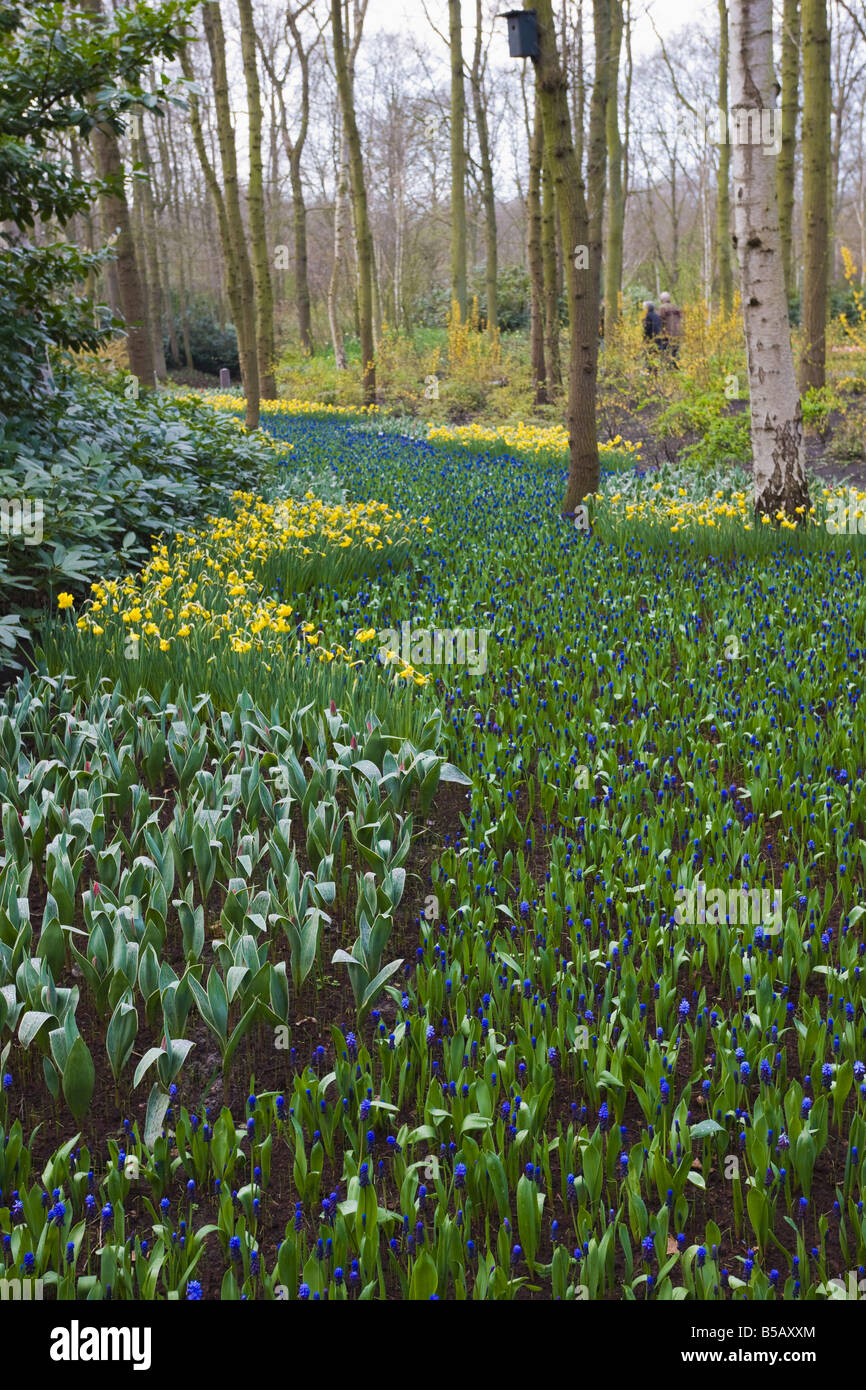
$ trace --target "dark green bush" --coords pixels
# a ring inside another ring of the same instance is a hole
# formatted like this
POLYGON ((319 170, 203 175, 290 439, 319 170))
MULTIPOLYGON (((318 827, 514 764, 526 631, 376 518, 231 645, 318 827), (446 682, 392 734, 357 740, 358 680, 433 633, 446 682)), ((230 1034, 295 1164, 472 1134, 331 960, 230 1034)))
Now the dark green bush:
POLYGON ((9 653, 41 608, 52 604, 61 590, 83 595, 96 577, 121 571, 148 558, 153 536, 165 530, 175 532, 201 523, 208 514, 226 510, 235 489, 262 489, 276 473, 276 453, 262 436, 246 436, 232 418, 198 402, 147 393, 137 401, 126 398, 121 385, 107 385, 78 374, 69 374, 54 397, 43 398, 38 416, 0 416, 0 501, 4 510, 4 534, 0 535, 0 642, 9 653), (13 514, 25 506, 34 522, 36 506, 42 507, 39 528, 13 524, 13 514))
MULTIPOLYGON (((189 319, 189 335, 194 369, 210 375, 218 375, 221 368, 227 367, 235 380, 239 373, 239 363, 237 337, 234 325, 230 324, 223 326, 217 323, 209 306, 205 303, 197 303, 192 309, 189 319)), ((167 367, 178 368, 188 365, 183 357, 182 319, 179 313, 175 319, 175 331, 180 361, 172 356, 168 336, 164 343, 167 367)))

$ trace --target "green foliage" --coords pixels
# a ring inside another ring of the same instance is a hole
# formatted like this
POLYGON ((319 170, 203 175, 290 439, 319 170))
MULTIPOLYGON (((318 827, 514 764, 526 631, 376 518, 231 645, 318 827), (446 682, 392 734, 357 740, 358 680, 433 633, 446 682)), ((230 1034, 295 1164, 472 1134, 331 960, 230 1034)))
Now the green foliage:
MULTIPOLYGON (((71 133, 84 140, 97 124, 121 134, 126 113, 136 105, 158 110, 161 97, 152 93, 145 75, 155 57, 173 58, 184 41, 184 21, 191 7, 187 0, 170 0, 156 8, 139 1, 106 17, 70 12, 59 2, 5 6, 0 25, 0 220, 17 228, 0 233, 0 410, 25 403, 41 388, 51 354, 95 347, 110 335, 111 327, 94 328, 94 308, 74 291, 105 260, 105 251, 82 252, 63 241, 34 247, 27 238, 37 222, 63 224, 89 208, 101 186, 99 182, 78 176, 58 152, 58 136, 71 133)), ((165 73, 158 78, 163 93, 170 80, 165 73)))
MULTIPOLYGON (((236 381, 239 371, 237 336, 234 324, 221 325, 217 322, 210 307, 204 299, 198 299, 193 305, 188 318, 189 338, 193 361, 192 365, 197 371, 217 376, 221 368, 227 367, 236 381)), ((169 339, 167 334, 164 343, 167 365, 172 368, 190 365, 171 356, 169 339)), ((179 312, 175 317, 175 330, 179 353, 183 354, 182 320, 179 312)))
POLYGON ((804 425, 822 428, 828 423, 830 413, 842 409, 843 402, 831 385, 828 384, 820 388, 810 387, 801 399, 802 412, 804 425))
MULTIPOLYGON (((112 385, 73 372, 60 380, 60 390, 45 402, 42 416, 0 417, 0 499, 19 501, 33 521, 41 508, 40 527, 10 527, 0 540, 0 642, 9 649, 23 636, 23 629, 61 590, 83 595, 93 579, 142 562, 150 553, 152 538, 164 530, 197 525, 209 513, 226 509, 235 489, 264 486, 277 475, 275 453, 263 438, 247 436, 229 419, 198 403, 150 394, 135 400, 125 397, 123 379, 112 385)), ((10 654, 6 664, 19 664, 10 654)))
POLYGON ((697 441, 682 450, 683 461, 703 469, 720 465, 747 464, 751 458, 750 421, 748 413, 740 412, 736 414, 716 417, 697 441))

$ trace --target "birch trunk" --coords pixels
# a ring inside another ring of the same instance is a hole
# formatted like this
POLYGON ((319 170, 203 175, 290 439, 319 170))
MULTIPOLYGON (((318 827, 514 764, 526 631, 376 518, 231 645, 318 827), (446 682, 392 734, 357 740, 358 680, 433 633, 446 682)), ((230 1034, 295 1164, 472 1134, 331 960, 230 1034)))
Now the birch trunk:
MULTIPOLYGON (((739 262, 750 387, 751 429, 756 517, 776 517, 780 510, 791 520, 803 520, 811 504, 805 479, 802 416, 794 369, 781 257, 775 164, 765 145, 735 140, 732 151, 734 191, 735 245, 739 262)), ((749 129, 747 112, 772 110, 775 97, 772 46, 772 0, 731 0, 731 113, 744 112, 742 129, 749 129)))

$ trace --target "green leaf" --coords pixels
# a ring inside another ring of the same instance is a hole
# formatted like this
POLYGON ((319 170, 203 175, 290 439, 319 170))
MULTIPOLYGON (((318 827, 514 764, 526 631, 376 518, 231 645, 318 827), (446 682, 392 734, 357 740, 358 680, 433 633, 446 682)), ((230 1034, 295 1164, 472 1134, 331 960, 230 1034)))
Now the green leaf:
POLYGON ((70 1110, 77 1121, 81 1120, 89 1108, 93 1094, 95 1082, 95 1071, 93 1061, 87 1046, 79 1035, 75 1040, 69 1052, 63 1072, 62 1080, 63 1092, 70 1110))
POLYGON ((428 1252, 424 1250, 415 1261, 409 1287, 409 1301, 429 1301, 437 1290, 438 1284, 438 1277, 436 1264, 428 1252))
POLYGON ((444 762, 441 767, 440 772, 440 781, 470 787, 472 786, 472 779, 455 766, 449 762, 444 762))
POLYGON ((152 1149, 160 1137, 163 1127, 165 1118, 170 1102, 170 1098, 167 1092, 162 1090, 158 1084, 153 1085, 148 1101, 143 1139, 146 1147, 152 1149))
POLYGON ((699 1140, 708 1138, 717 1133, 726 1133, 725 1128, 713 1119, 709 1118, 695 1124, 690 1127, 690 1134, 692 1138, 699 1140))

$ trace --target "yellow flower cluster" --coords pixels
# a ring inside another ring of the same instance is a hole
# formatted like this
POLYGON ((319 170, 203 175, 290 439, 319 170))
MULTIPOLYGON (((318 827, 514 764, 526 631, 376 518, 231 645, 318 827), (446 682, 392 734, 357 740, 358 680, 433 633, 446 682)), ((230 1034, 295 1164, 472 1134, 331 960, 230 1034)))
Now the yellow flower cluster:
MULTIPOLYGON (((690 499, 685 488, 679 488, 676 496, 661 494, 662 484, 655 485, 650 496, 635 499, 617 492, 606 499, 602 493, 595 494, 595 501, 604 507, 613 520, 661 525, 668 527, 673 534, 691 527, 713 528, 729 521, 738 522, 746 532, 753 529, 754 515, 754 499, 744 491, 733 492, 729 498, 720 490, 705 498, 690 499)), ((853 505, 851 523, 846 519, 842 529, 858 529, 861 523, 856 518, 866 518, 866 511, 856 504, 866 503, 866 493, 851 489, 849 493, 824 488, 822 492, 823 507, 819 510, 814 504, 807 511, 802 507, 796 509, 810 527, 823 525, 832 519, 835 510, 853 505)), ((796 530, 798 525, 779 509, 775 517, 782 530, 796 530)), ((770 525, 773 519, 766 515, 761 518, 762 525, 770 525)), ((866 519, 862 525, 866 533, 866 519)))
MULTIPOLYGON (((306 416, 367 416, 379 412, 379 407, 375 404, 361 407, 340 405, 294 399, 276 399, 260 401, 260 410, 263 415, 306 416)), ((196 395, 184 399, 194 399, 211 406, 217 410, 239 415, 244 415, 247 403, 243 397, 226 393, 218 393, 211 395, 196 395)))
MULTIPOLYGON (((475 423, 463 426, 428 426, 428 441, 477 446, 503 444, 513 450, 532 455, 552 452, 567 455, 569 450, 568 433, 561 425, 542 426, 528 425, 521 421, 516 424, 492 427, 475 423)), ((611 441, 599 444, 599 453, 602 458, 614 453, 632 455, 639 464, 642 442, 632 443, 618 435, 611 441)))
MULTIPOLYGON (((121 642, 126 656, 136 656, 146 648, 163 652, 195 648, 197 657, 212 643, 218 644, 206 659, 210 664, 225 647, 240 655, 255 650, 264 661, 286 658, 286 638, 294 639, 290 649, 328 663, 338 658, 352 665, 360 665, 341 644, 327 642, 322 628, 310 621, 301 622, 291 605, 263 594, 262 569, 270 558, 289 552, 303 561, 332 560, 336 551, 352 548, 376 552, 407 541, 416 525, 430 532, 429 517, 417 523, 377 501, 347 505, 328 505, 309 492, 302 500, 289 499, 272 503, 240 491, 234 495, 235 516, 209 518, 206 528, 175 536, 171 543, 155 543, 153 558, 140 574, 92 583, 92 597, 77 620, 76 628, 111 645, 121 642)), ((59 595, 59 608, 72 606, 71 595, 59 595)))
POLYGON ((405 542, 416 525, 430 533, 429 516, 417 523, 378 501, 348 504, 328 504, 308 492, 302 500, 290 499, 269 503, 249 493, 238 492, 233 495, 238 507, 235 516, 211 519, 209 533, 222 559, 243 558, 263 560, 275 552, 290 549, 305 557, 316 555, 325 559, 334 549, 362 548, 376 551, 405 542))
MULTIPOLYGON (((386 653, 384 659, 386 665, 397 663, 397 668, 394 673, 394 680, 402 680, 420 686, 425 686, 431 682, 431 676, 418 671, 410 664, 404 662, 399 652, 394 649, 386 653)), ((376 628, 361 629, 355 633, 355 640, 359 643, 366 643, 375 639, 377 635, 376 628)))

